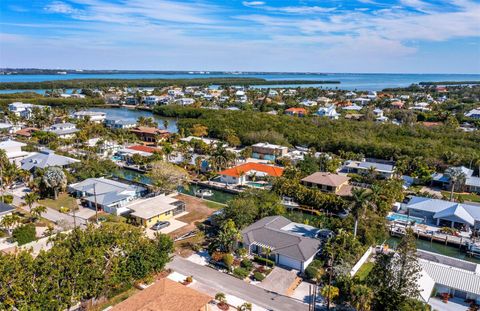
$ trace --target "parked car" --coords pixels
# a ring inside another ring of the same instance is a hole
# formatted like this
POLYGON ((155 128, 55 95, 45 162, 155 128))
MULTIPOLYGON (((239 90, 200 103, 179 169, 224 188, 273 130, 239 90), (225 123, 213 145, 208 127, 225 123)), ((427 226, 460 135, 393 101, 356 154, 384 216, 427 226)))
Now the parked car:
POLYGON ((157 231, 167 227, 171 224, 170 223, 169 221, 159 221, 151 227, 152 230, 157 231))

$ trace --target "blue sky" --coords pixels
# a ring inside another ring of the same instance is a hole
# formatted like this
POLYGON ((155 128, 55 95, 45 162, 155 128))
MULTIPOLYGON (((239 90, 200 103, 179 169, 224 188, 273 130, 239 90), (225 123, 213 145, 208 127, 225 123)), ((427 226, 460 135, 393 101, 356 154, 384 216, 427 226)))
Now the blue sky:
POLYGON ((188 1, 168 0, 0 0, 0 67, 68 68, 89 69, 202 70, 279 71, 340 72, 457 73, 480 73, 480 0, 352 0, 248 1, 228 0, 224 1, 208 0, 188 1))

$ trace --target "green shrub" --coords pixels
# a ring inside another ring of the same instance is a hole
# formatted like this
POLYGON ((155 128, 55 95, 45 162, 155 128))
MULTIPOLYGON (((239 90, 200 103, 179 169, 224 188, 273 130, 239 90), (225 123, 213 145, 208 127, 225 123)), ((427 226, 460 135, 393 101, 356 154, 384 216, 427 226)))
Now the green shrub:
POLYGON ((36 233, 35 226, 32 224, 25 224, 27 225, 22 225, 14 229, 12 234, 13 238, 18 244, 18 245, 22 245, 30 242, 35 240, 36 238, 36 233))
POLYGON ((248 276, 250 272, 247 270, 243 268, 239 267, 234 269, 233 274, 239 278, 243 279, 247 277, 248 276))
POLYGON ((13 200, 13 196, 8 194, 6 195, 0 196, 0 202, 2 202, 2 198, 3 198, 3 202, 7 204, 12 204, 13 200))
POLYGON ((241 267, 251 271, 253 267, 253 263, 248 259, 243 259, 241 262, 241 267))
POLYGON ((257 281, 261 281, 260 282, 264 280, 265 279, 265 275, 259 272, 254 272, 254 276, 253 274, 255 280, 257 281))
POLYGON ((275 262, 269 259, 262 257, 258 256, 254 256, 254 261, 260 264, 266 265, 269 266, 274 266, 275 264, 275 262))
POLYGON ((229 268, 231 268, 233 264, 234 260, 234 258, 232 254, 225 254, 223 257, 223 261, 225 265, 229 268))

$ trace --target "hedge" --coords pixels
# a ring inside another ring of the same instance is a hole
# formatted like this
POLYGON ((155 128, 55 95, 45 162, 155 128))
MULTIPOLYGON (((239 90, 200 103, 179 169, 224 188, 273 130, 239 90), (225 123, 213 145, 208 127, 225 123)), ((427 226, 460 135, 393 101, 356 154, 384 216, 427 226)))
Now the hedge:
POLYGON ((32 224, 27 224, 18 227, 14 229, 12 234, 13 238, 18 244, 18 245, 22 245, 33 241, 36 239, 36 233, 35 226, 32 224))
POLYGON ((247 270, 239 267, 240 268, 235 268, 233 272, 234 275, 242 279, 244 279, 251 273, 247 270))
POLYGON ((262 257, 258 256, 254 256, 254 261, 261 264, 269 266, 274 266, 275 264, 275 262, 269 259, 262 257))
POLYGON ((264 280, 265 279, 265 275, 259 272, 254 272, 254 276, 253 274, 255 280, 257 281, 261 281, 260 282, 264 280))
POLYGON ((243 259, 240 264, 242 268, 244 268, 248 270, 251 270, 253 267, 253 263, 248 259, 243 259))

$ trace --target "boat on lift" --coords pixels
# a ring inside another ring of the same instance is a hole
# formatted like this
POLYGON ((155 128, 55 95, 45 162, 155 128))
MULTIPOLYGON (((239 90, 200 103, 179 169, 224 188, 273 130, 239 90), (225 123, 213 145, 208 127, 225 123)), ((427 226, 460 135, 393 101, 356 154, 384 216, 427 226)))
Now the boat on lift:
POLYGON ((202 198, 205 197, 209 197, 213 196, 213 192, 211 190, 203 188, 204 189, 199 189, 195 191, 195 195, 202 198))

